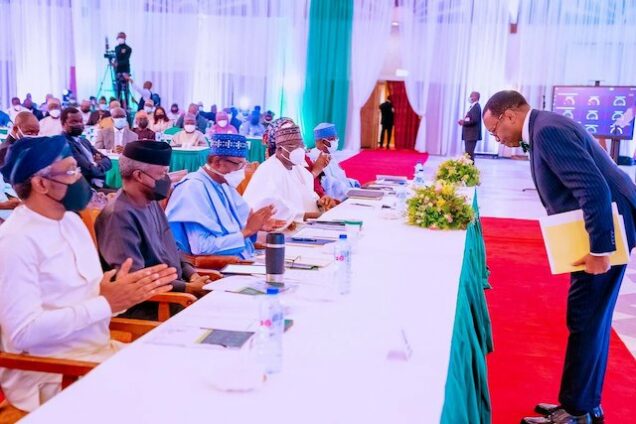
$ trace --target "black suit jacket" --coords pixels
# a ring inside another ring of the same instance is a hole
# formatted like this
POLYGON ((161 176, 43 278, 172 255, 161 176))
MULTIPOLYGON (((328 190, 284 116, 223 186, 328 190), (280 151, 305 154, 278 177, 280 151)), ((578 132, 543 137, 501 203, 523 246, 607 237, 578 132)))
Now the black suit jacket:
POLYGON ((387 101, 382 103, 379 107, 381 114, 381 126, 394 126, 394 108, 391 102, 387 101))
POLYGON ((466 114, 463 126, 462 127, 462 140, 469 141, 475 141, 482 140, 481 108, 479 103, 475 103, 466 114))
POLYGON ((129 61, 132 51, 132 49, 125 43, 121 45, 117 45, 115 48, 116 59, 117 63, 116 70, 117 73, 130 73, 130 65, 129 61))
POLYGON ((615 250, 615 237, 611 215, 611 203, 616 202, 619 212, 623 216, 628 244, 631 250, 636 244, 636 186, 624 171, 620 169, 585 129, 582 125, 561 115, 550 112, 532 110, 529 120, 529 144, 532 176, 540 198, 549 215, 560 213, 577 209, 582 209, 592 253, 607 253, 615 250))
POLYGON ((6 156, 10 148, 16 141, 16 139, 12 136, 14 135, 9 134, 3 143, 0 144, 0 166, 1 168, 4 164, 6 156))
POLYGON ((107 156, 101 154, 89 141, 82 137, 76 139, 65 133, 63 134, 67 139, 72 153, 79 167, 81 168, 82 174, 91 185, 95 186, 92 180, 99 180, 104 181, 107 170, 108 171, 112 168, 112 164, 110 160, 107 156), (94 159, 91 161, 80 147, 80 144, 93 155, 94 159))

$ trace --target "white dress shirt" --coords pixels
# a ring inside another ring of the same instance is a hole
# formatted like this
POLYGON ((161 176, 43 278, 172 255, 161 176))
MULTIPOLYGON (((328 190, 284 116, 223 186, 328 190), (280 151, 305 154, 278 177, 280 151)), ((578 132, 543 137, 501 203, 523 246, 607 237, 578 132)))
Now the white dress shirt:
POLYGON ((40 129, 39 136, 49 136, 60 135, 63 130, 60 118, 55 119, 51 116, 47 116, 40 121, 40 129))
MULTIPOLYGON (((0 348, 5 352, 94 361, 104 360, 118 349, 120 345, 110 341, 109 324, 112 312, 105 298, 99 295, 101 279, 103 275, 95 247, 87 229, 76 214, 67 212, 61 220, 48 219, 23 205, 18 207, 0 228, 0 333, 0 348)), ((0 369, 0 384, 5 395, 11 404, 22 410, 31 411, 58 391, 61 381, 60 375, 4 369, 0 369)))
POLYGON ((114 137, 113 142, 114 140, 113 148, 117 146, 123 146, 123 139, 124 131, 125 127, 121 129, 117 129, 116 127, 113 127, 114 137))

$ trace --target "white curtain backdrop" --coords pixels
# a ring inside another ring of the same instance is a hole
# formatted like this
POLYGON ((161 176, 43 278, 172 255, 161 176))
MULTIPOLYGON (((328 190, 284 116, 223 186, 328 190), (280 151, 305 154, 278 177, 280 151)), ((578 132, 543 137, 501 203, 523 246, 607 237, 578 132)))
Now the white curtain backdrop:
POLYGON ((501 88, 504 83, 504 75, 509 17, 507 0, 474 1, 470 0, 404 0, 401 10, 402 20, 401 28, 402 58, 405 68, 408 72, 406 79, 407 94, 412 107, 422 118, 416 141, 416 149, 438 155, 455 155, 464 151, 461 139, 461 129, 456 121, 464 115, 468 106, 468 96, 471 91, 479 91, 482 96, 482 104, 488 96, 501 88))
POLYGON ((354 5, 351 54, 351 76, 349 101, 350 105, 347 122, 347 133, 345 139, 345 150, 360 150, 361 140, 361 125, 360 112, 373 90, 379 78, 385 58, 391 31, 391 26, 393 14, 393 0, 355 0, 354 5))
POLYGON ((155 91, 161 95, 164 106, 176 101, 183 109, 188 103, 202 101, 208 109, 212 103, 222 107, 241 104, 248 107, 256 105, 296 118, 304 81, 309 0, 213 0, 201 1, 179 0, 132 1, 124 0, 73 0, 73 15, 74 33, 85 35, 74 39, 78 68, 78 93, 83 98, 96 93, 96 81, 102 80, 106 64, 103 56, 105 36, 109 38, 112 49, 117 32, 124 31, 127 35, 127 42, 132 48, 131 66, 132 76, 139 85, 145 80, 152 80, 155 91))
POLYGON ((4 110, 9 105, 11 97, 15 96, 16 92, 15 64, 14 60, 12 38, 8 35, 13 32, 13 27, 11 22, 10 5, 8 0, 0 0, 0 27, 4 33, 0 38, 0 110, 4 110))
MULTIPOLYGON (((534 0, 521 2, 518 20, 519 24, 518 33, 510 37, 514 47, 509 58, 508 86, 518 90, 525 96, 532 107, 541 109, 545 100, 546 109, 551 111, 552 97, 552 86, 557 85, 593 85, 595 80, 600 80, 602 85, 635 85, 636 79, 636 0, 534 0)), ((621 155, 631 156, 634 143, 622 143, 621 155)), ((507 156, 514 152, 503 148, 501 153, 507 156)))
MULTIPOLYGON (((48 92, 60 96, 64 89, 69 88, 71 68, 73 64, 73 47, 69 6, 69 0, 12 0, 7 4, 3 2, 2 20, 9 19, 12 24, 8 27, 2 26, 3 35, 0 44, 0 58, 5 53, 12 55, 13 73, 1 78, 0 83, 6 78, 14 80, 16 85, 7 84, 12 91, 9 95, 3 93, 2 98, 18 96, 23 100, 27 93, 31 93, 35 101, 42 101, 48 92), (1 47, 10 42, 9 50, 1 47)), ((6 87, 4 82, 1 87, 6 87)))

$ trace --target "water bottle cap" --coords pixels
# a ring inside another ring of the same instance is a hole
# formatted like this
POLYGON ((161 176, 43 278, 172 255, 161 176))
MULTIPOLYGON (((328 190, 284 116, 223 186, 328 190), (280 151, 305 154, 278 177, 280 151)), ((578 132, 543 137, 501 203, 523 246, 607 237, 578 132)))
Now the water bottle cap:
POLYGON ((269 295, 277 295, 279 293, 279 289, 274 287, 268 287, 267 290, 266 294, 269 295))
POLYGON ((342 239, 346 240, 347 239, 347 235, 345 234, 340 234, 339 237, 340 240, 344 240, 342 239))

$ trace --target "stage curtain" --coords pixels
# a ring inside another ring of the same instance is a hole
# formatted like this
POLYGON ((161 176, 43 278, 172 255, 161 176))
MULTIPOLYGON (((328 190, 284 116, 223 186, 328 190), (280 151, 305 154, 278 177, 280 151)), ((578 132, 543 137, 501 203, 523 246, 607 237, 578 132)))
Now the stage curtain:
MULTIPOLYGON (((313 127, 322 122, 330 122, 335 124, 340 134, 346 134, 346 129, 349 95, 351 43, 353 16, 353 0, 319 0, 311 2, 307 48, 306 76, 302 107, 302 118, 301 123, 305 144, 309 147, 313 147, 313 127)), ((344 137, 341 136, 340 149, 344 143, 344 137)))
POLYGON ((420 117, 414 111, 409 102, 406 91, 405 83, 402 81, 387 81, 395 111, 394 132, 393 136, 394 144, 396 149, 414 149, 416 141, 417 133, 420 122, 420 117))

